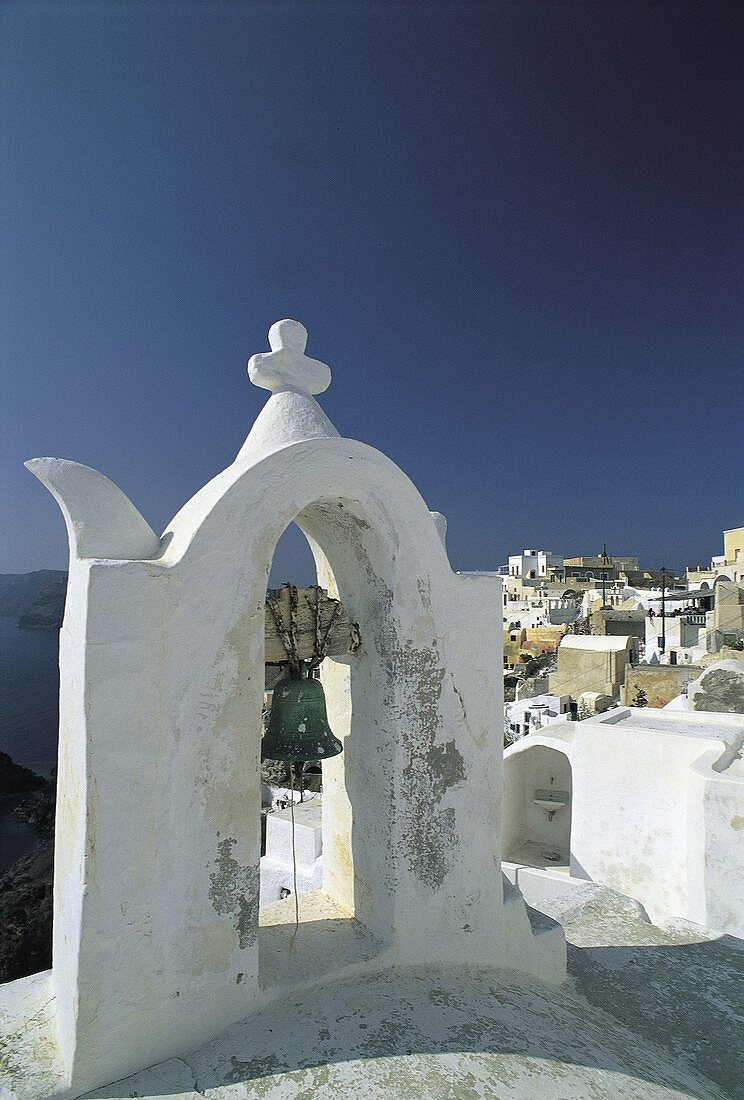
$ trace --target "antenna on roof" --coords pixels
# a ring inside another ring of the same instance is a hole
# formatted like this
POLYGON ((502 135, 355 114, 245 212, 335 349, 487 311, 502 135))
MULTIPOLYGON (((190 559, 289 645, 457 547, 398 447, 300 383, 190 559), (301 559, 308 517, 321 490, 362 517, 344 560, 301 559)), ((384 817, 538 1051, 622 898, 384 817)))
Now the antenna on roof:
POLYGON ((606 544, 603 544, 603 551, 601 557, 603 567, 602 570, 602 610, 607 609, 606 594, 607 570, 607 566, 611 565, 611 560, 607 554, 606 548, 606 544))

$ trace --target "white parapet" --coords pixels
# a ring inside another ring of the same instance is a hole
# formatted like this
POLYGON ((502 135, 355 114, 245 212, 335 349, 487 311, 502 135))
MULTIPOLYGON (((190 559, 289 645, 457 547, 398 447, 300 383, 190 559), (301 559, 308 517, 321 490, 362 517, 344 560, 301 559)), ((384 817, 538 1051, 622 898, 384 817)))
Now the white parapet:
POLYGON ((291 807, 267 814, 266 831, 266 854, 261 858, 260 875, 260 906, 270 905, 284 897, 294 894, 296 881, 298 895, 321 889, 323 866, 321 804, 319 797, 294 805, 294 827, 291 807))

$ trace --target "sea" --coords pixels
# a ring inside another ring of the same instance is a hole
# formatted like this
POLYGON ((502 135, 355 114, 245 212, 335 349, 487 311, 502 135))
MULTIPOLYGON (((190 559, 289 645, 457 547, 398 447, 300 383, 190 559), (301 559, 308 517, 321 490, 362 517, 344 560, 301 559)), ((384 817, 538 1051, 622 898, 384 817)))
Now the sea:
MULTIPOLYGON (((31 631, 18 628, 14 618, 0 616, 0 750, 10 755, 16 763, 22 764, 48 779, 56 764, 58 732, 58 697, 59 689, 58 648, 59 640, 57 631, 31 631)), ((35 848, 38 840, 31 830, 14 815, 14 808, 25 796, 0 796, 0 875, 19 858, 35 848)))

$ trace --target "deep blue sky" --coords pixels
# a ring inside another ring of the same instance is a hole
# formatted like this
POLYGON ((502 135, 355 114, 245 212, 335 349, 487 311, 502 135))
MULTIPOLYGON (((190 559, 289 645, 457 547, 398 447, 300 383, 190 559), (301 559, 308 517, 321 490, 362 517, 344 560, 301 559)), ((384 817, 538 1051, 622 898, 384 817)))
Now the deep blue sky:
MULTIPOLYGON (((722 528, 743 525, 742 424, 744 136, 742 5, 712 2, 380 3, 11 3, 0 8, 2 353, 5 425, 0 450, 2 529, 0 573, 66 566, 65 526, 50 496, 20 465, 25 458, 52 454, 93 465, 119 484, 157 531, 201 485, 233 459, 266 395, 248 384, 247 356, 268 349, 266 330, 276 318, 297 317, 310 331, 308 353, 330 364, 335 379, 320 401, 342 434, 369 442, 391 456, 449 521, 449 555, 455 568, 494 568, 528 544, 564 553, 635 552, 645 566, 697 564, 722 551, 722 528)), ((308 580, 290 548, 282 571, 308 580)))

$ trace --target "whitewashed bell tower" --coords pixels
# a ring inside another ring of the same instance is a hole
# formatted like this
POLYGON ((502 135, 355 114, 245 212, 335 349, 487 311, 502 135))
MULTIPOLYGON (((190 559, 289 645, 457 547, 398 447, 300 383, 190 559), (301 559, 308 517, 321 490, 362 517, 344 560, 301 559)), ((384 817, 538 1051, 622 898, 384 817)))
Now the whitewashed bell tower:
POLYGON ((345 752, 324 765, 324 887, 316 905, 355 920, 380 944, 374 967, 441 961, 525 970, 559 981, 563 973, 560 950, 548 957, 533 938, 521 898, 504 899, 500 866, 502 666, 500 580, 453 574, 433 516, 408 478, 386 457, 363 443, 341 438, 313 397, 330 385, 330 368, 305 356, 306 330, 295 321, 280 321, 270 331, 271 352, 250 359, 249 377, 272 393, 234 462, 193 497, 159 538, 120 490, 102 475, 75 462, 38 458, 26 464, 56 497, 65 516, 70 540, 70 581, 60 645, 61 700, 52 986, 69 1097, 201 1044, 256 1008, 272 992, 259 966, 260 736, 264 673, 264 608, 268 575, 276 542, 293 519, 306 534, 315 556, 319 580, 360 625, 363 645, 352 657, 325 662, 330 723, 345 752))

